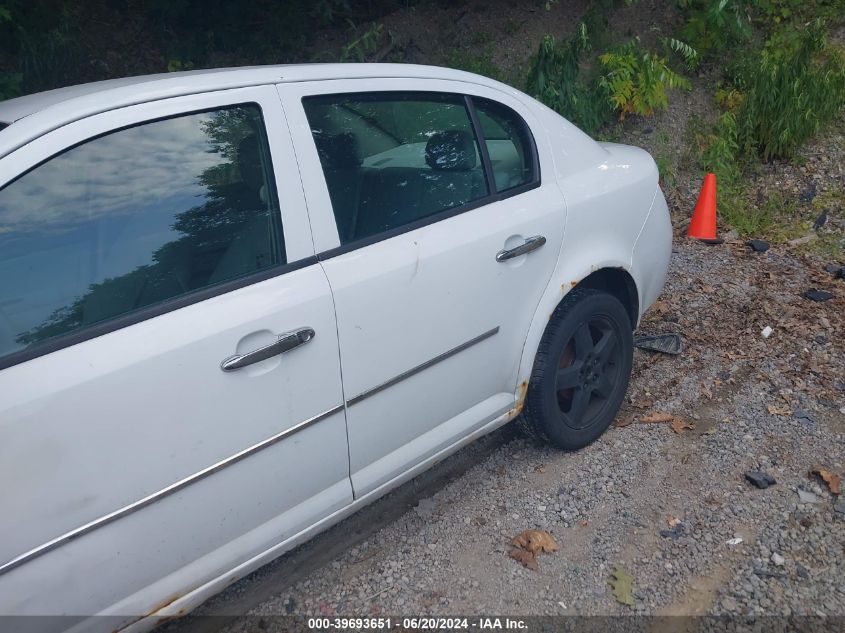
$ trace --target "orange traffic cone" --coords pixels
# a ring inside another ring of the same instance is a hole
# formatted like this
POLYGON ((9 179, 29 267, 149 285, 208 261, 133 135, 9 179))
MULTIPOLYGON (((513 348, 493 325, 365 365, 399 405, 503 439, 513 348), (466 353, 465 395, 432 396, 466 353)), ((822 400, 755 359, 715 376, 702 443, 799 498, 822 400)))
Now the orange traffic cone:
POLYGON ((699 198, 696 204, 692 219, 688 229, 687 236, 708 242, 715 243, 719 242, 716 231, 716 175, 708 172, 705 177, 699 198))

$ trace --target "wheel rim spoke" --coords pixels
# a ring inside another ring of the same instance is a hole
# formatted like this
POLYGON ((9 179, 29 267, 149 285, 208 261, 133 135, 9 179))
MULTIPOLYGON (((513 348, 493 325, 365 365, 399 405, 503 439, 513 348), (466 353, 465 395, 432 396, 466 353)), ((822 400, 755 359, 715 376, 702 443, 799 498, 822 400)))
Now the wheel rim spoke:
POLYGON ((582 364, 577 360, 567 367, 557 369, 556 382, 556 387, 557 391, 571 389, 577 386, 580 380, 580 372, 582 364))
POLYGON ((576 425, 580 423, 589 403, 591 394, 589 390, 583 389, 576 389, 573 396, 568 414, 572 422, 576 425))
POLYGON ((584 321, 577 329, 574 335, 575 351, 575 355, 578 360, 584 360, 590 353, 593 349, 593 343, 588 323, 584 321))
POLYGON ((615 350, 617 343, 616 337, 612 331, 608 331, 603 333, 599 341, 595 344, 593 352, 601 365, 607 364, 608 360, 615 350))

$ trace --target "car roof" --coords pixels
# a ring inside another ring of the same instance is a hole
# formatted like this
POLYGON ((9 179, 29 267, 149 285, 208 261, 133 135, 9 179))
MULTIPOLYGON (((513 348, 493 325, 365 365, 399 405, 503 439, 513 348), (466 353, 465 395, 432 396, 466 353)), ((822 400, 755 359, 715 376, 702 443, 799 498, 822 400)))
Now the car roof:
POLYGON ((290 82, 358 78, 404 78, 449 79, 496 87, 515 95, 517 91, 491 79, 457 70, 438 67, 406 64, 384 64, 332 63, 258 66, 201 70, 147 75, 95 82, 51 90, 0 102, 0 157, 45 133, 81 118, 120 107, 172 97, 248 86, 290 82), (27 126, 14 125, 21 120, 26 120, 27 126), (29 128, 26 132, 21 127, 29 128))

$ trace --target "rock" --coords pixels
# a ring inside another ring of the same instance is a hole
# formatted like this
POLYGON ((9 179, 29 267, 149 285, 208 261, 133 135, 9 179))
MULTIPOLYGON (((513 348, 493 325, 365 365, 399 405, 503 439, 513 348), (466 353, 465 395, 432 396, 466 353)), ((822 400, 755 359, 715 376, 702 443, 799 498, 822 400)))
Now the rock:
POLYGON ((803 294, 804 298, 817 302, 823 302, 832 299, 834 295, 828 291, 824 291, 815 289, 810 289, 803 294))
POLYGON ((827 264, 824 268, 825 271, 831 274, 836 278, 845 278, 845 267, 837 264, 827 264))
POLYGON ((805 190, 800 194, 799 199, 802 204, 810 204, 817 194, 817 185, 814 179, 805 190))
POLYGON ((683 523, 679 523, 670 529, 666 529, 660 530, 660 536, 665 538, 669 538, 675 540, 679 539, 686 534, 686 529, 683 523))
POLYGON ((796 419, 801 420, 805 420, 814 424, 817 422, 814 416, 808 412, 802 409, 796 409, 793 415, 796 419))
POLYGON ((828 217, 827 211, 824 209, 814 222, 813 229, 818 230, 826 224, 828 217))
POLYGON ((734 612, 738 610, 739 606, 735 599, 729 596, 722 599, 721 603, 723 610, 730 612, 734 612))
POLYGON ((802 565, 800 564, 796 564, 796 571, 798 575, 802 578, 809 578, 810 575, 808 570, 802 565))
POLYGON ((426 518, 430 517, 434 512, 437 506, 436 502, 430 499, 421 499, 418 504, 416 508, 417 512, 421 517, 426 518))
POLYGON ((771 557, 771 562, 778 566, 782 566, 785 564, 785 560, 783 556, 777 553, 773 553, 771 557))
POLYGON ((755 239, 751 239, 746 242, 746 245, 750 247, 754 252, 761 253, 765 252, 770 249, 770 243, 763 240, 755 239))
POLYGON ((819 503, 819 499, 818 496, 811 492, 799 488, 797 491, 799 498, 799 503, 810 503, 812 504, 819 503))
POLYGON ((776 480, 770 475, 761 471, 749 471, 745 473, 745 479, 751 483, 751 484, 760 489, 765 489, 776 483, 776 480))
POLYGON ((839 497, 834 504, 833 508, 835 512, 839 514, 841 517, 845 518, 845 498, 839 497))

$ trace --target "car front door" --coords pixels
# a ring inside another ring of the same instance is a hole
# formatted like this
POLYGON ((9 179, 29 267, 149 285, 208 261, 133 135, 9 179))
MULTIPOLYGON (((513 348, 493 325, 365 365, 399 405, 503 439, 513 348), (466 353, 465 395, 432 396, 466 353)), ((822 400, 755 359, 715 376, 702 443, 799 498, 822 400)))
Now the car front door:
POLYGON ((369 493, 489 423, 515 411, 517 370, 529 325, 558 258, 565 222, 564 202, 556 185, 541 185, 540 166, 551 162, 546 141, 530 134, 531 112, 509 95, 482 86, 445 81, 397 80, 340 81, 279 86, 297 150, 318 253, 332 288, 337 313, 349 437, 351 477, 356 497, 369 493))
POLYGON ((330 286, 314 255, 306 209, 289 136, 275 87, 255 87, 165 100, 125 108, 79 121, 32 142, 0 161, 0 482, 0 614, 122 615, 123 620, 96 620, 109 629, 160 608, 275 546, 352 501, 337 338, 330 286))

